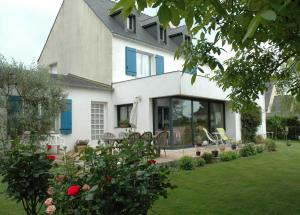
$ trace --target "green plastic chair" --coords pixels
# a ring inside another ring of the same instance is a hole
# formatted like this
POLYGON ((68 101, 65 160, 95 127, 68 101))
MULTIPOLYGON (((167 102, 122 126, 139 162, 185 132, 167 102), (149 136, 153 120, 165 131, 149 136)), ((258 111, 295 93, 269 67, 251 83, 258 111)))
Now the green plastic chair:
POLYGON ((222 142, 224 141, 226 144, 226 142, 230 142, 230 144, 233 140, 231 137, 227 136, 225 131, 224 128, 216 128, 217 131, 220 137, 222 142))

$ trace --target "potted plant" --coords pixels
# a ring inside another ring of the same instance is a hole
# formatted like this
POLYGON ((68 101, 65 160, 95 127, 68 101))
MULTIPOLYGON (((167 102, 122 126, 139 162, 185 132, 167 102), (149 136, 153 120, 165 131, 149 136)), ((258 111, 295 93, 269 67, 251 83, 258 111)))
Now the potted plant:
POLYGON ((232 150, 236 150, 237 148, 237 144, 236 143, 232 143, 231 146, 232 150))
POLYGON ((214 157, 218 157, 218 155, 219 151, 215 149, 216 150, 212 150, 211 153, 212 153, 214 157))
POLYGON ((120 120, 119 123, 119 127, 122 128, 126 128, 130 127, 130 124, 128 119, 124 119, 126 120, 120 120))
POLYGON ((224 152, 226 148, 224 144, 221 144, 219 147, 220 151, 223 152, 224 152))

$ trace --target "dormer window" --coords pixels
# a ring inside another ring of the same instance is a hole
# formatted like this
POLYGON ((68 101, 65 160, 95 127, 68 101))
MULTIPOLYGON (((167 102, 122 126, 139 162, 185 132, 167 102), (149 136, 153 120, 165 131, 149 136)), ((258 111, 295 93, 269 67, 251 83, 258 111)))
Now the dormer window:
POLYGON ((134 32, 136 31, 136 17, 134 15, 130 15, 127 19, 127 30, 134 32))
POLYGON ((167 43, 167 38, 166 29, 162 29, 164 28, 161 26, 160 27, 160 40, 164 42, 165 43, 167 43))
POLYGON ((191 37, 186 35, 185 36, 184 40, 185 38, 185 42, 191 42, 191 37))

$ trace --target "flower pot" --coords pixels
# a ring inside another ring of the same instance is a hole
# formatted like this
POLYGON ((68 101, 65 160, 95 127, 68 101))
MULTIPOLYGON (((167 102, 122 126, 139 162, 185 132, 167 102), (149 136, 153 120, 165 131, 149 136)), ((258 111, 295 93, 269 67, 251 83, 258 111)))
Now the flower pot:
POLYGON ((214 150, 210 152, 212 153, 214 157, 218 157, 219 150, 218 152, 218 150, 214 150))
POLYGON ((119 126, 121 128, 129 128, 131 126, 129 124, 125 123, 120 123, 119 126))
POLYGON ((196 156, 200 156, 201 155, 201 151, 196 151, 196 156))
POLYGON ((231 145, 232 150, 236 150, 237 146, 235 145, 231 145))

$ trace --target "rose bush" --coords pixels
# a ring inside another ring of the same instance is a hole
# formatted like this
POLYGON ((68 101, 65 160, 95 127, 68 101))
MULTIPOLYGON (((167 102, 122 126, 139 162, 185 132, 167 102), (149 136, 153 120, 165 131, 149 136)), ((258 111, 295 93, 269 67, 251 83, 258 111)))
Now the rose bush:
POLYGON ((78 214, 125 215, 131 214, 132 215, 142 214, 146 215, 148 211, 160 196, 167 197, 168 188, 175 188, 170 184, 168 176, 169 172, 167 167, 156 164, 155 160, 151 159, 151 155, 152 151, 149 147, 145 147, 144 142, 135 142, 134 144, 126 141, 122 143, 121 150, 117 152, 111 153, 112 148, 106 147, 102 147, 95 150, 90 148, 85 150, 81 156, 85 163, 84 167, 78 169, 75 167, 71 168, 77 171, 67 171, 70 167, 66 166, 65 174, 70 174, 62 180, 57 180, 57 176, 51 183, 54 188, 53 201, 55 202, 56 212, 64 214, 78 214))
MULTIPOLYGON (((26 144, 17 143, 15 147, 5 153, 1 160, 1 170, 0 172, 3 177, 2 182, 7 184, 7 188, 6 192, 8 196, 14 199, 18 202, 22 202, 25 212, 29 215, 37 215, 41 209, 42 204, 47 198, 48 194, 47 190, 49 185, 49 179, 53 177, 50 171, 53 161, 48 159, 46 153, 42 150, 33 142, 30 142, 26 144)), ((50 205, 50 200, 48 199, 46 204, 50 205)))

